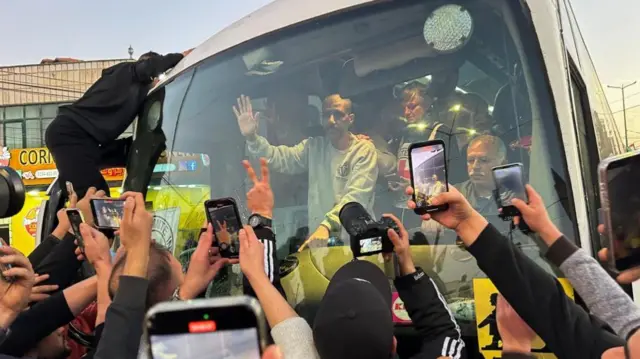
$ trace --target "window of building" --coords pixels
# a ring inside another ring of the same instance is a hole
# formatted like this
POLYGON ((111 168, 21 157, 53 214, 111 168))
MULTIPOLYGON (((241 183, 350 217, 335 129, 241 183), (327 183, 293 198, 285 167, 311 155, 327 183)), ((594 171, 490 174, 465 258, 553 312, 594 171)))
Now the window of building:
POLYGON ((2 140, 4 145, 10 148, 22 148, 41 147, 45 146, 44 139, 46 129, 55 117, 58 109, 61 103, 56 103, 52 104, 33 104, 22 106, 16 106, 0 107, 0 121, 4 122, 3 127, 4 131, 2 140))
POLYGON ((3 128, 4 126, 4 146, 11 148, 24 148, 23 133, 23 121, 18 121, 16 122, 5 122, 3 128))
POLYGON ((20 119, 24 118, 24 114, 23 109, 25 109, 21 106, 13 106, 11 107, 6 107, 5 110, 5 119, 8 120, 20 119))

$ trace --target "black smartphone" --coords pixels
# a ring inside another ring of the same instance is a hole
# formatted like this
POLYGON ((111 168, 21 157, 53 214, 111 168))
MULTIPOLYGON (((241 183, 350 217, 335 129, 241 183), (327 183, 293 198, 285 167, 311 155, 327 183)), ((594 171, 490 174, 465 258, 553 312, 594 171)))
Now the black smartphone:
POLYGON ((117 230, 120 226, 123 215, 125 201, 121 199, 99 198, 101 199, 91 199, 90 204, 96 227, 100 229, 110 229, 117 230))
POLYGON ((212 224, 214 231, 216 246, 219 247, 221 256, 225 258, 238 258, 239 254, 239 232, 242 226, 242 222, 239 213, 237 205, 233 198, 222 198, 220 199, 212 199, 205 202, 205 209, 208 222, 212 224))
POLYGON ((640 266, 640 189, 637 184, 640 174, 640 150, 604 159, 599 166, 599 181, 603 216, 607 240, 605 243, 608 251, 611 268, 621 271, 640 266))
POLYGON ((72 182, 68 181, 65 182, 65 183, 68 196, 71 196, 75 191, 72 182))
POLYGON ((73 208, 66 209, 66 211, 70 224, 72 230, 75 238, 79 247, 84 251, 84 245, 83 238, 80 231, 80 224, 84 222, 84 219, 81 212, 77 209, 73 208))
POLYGON ((520 163, 513 163, 491 168, 496 189, 495 195, 498 208, 500 208, 503 216, 511 217, 520 215, 519 211, 512 204, 512 200, 516 198, 528 203, 529 201, 526 191, 523 173, 523 165, 520 163))
POLYGON ((246 296, 234 296, 199 300, 161 303, 153 307, 147 312, 145 320, 145 338, 146 350, 151 358, 155 359, 176 358, 236 358, 259 359, 267 343, 267 329, 265 317, 257 300, 246 296))
POLYGON ((443 140, 434 140, 418 143, 414 143, 409 146, 409 158, 411 181, 411 185, 414 190, 413 199, 416 204, 415 213, 420 215, 449 209, 448 204, 436 206, 431 204, 431 200, 435 197, 444 192, 448 192, 448 180, 446 162, 445 146, 443 140))

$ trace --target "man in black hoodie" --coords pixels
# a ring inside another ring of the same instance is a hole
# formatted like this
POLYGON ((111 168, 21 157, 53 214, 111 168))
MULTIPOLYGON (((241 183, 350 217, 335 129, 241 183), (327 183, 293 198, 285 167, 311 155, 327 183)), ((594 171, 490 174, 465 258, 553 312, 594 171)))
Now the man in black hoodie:
MULTIPOLYGON (((143 55, 135 62, 124 62, 103 70, 101 78, 90 87, 81 98, 69 105, 59 107, 57 116, 47 129, 45 137, 46 144, 54 158, 59 174, 59 183, 71 182, 79 197, 83 197, 88 188, 93 187, 109 193, 108 185, 99 171, 107 166, 123 166, 132 138, 116 140, 131 124, 138 114, 140 108, 148 92, 155 84, 159 75, 174 67, 185 55, 177 53, 164 55, 150 52, 143 55)), ((68 197, 65 186, 61 186, 64 198, 68 197)))

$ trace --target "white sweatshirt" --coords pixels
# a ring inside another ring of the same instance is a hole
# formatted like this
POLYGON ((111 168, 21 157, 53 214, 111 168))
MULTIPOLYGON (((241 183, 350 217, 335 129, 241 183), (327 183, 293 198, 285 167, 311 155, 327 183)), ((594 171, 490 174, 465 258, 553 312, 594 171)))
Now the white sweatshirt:
POLYGON ((344 204, 354 201, 363 205, 372 215, 374 188, 378 174, 376 149, 370 141, 359 140, 351 134, 351 142, 349 148, 343 151, 335 149, 327 137, 316 137, 305 139, 297 145, 292 147, 284 146, 271 146, 264 137, 258 136, 254 142, 248 142, 248 149, 250 154, 255 157, 266 157, 270 166, 275 171, 288 174, 296 174, 308 172, 309 178, 308 207, 309 228, 312 234, 321 223, 333 232, 338 231, 341 227, 338 216, 340 210, 344 204))

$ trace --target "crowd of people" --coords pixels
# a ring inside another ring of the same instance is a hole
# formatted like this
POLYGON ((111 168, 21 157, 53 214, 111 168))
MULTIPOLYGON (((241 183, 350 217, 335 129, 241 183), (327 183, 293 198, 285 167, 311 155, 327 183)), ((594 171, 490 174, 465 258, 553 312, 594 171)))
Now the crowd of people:
MULTIPOLYGON (((155 76, 179 62, 180 54, 163 56, 151 53, 134 62, 109 70, 78 102, 62 110, 55 123, 66 135, 47 134, 48 141, 62 177, 80 189, 68 194, 68 205, 59 211, 57 228, 27 257, 6 244, 0 247, 0 264, 4 265, 0 286, 0 358, 143 358, 153 355, 145 330, 145 314, 160 302, 183 301, 195 304, 223 267, 238 264, 244 276, 243 293, 258 300, 270 329, 270 345, 263 350, 262 359, 334 359, 349 358, 386 359, 396 357, 398 345, 392 315, 392 286, 380 267, 360 259, 345 264, 332 276, 312 324, 300 317, 289 303, 279 280, 274 230, 263 223, 242 226, 239 232, 239 259, 224 258, 215 243, 216 232, 226 231, 226 224, 203 223, 197 245, 185 271, 172 253, 152 240, 153 214, 146 209, 143 193, 124 192, 124 209, 116 232, 102 232, 95 227, 90 201, 107 197, 108 186, 97 176, 105 150, 126 153, 127 144, 118 143, 117 136, 130 124, 155 76), (65 208, 80 209, 84 219, 79 233, 73 232, 65 208), (94 113, 119 118, 108 133, 94 130, 107 120, 94 113), (82 162, 70 163, 70 155, 90 148, 82 162), (79 269, 89 264, 90 275, 79 269), (132 89, 123 96, 123 85, 132 89), (119 109, 109 115, 106 108, 119 109), (114 242, 121 244, 114 253, 114 242)), ((453 231, 500 293, 494 302, 503 358, 533 358, 532 345, 537 336, 557 358, 640 358, 640 309, 598 261, 563 235, 550 219, 540 195, 529 185, 525 186, 528 202, 516 198, 510 202, 521 213, 512 220, 517 225, 523 220, 547 247, 546 259, 560 269, 583 300, 586 308, 569 298, 557 278, 542 269, 483 216, 485 207, 494 205, 490 194, 495 185, 488 177, 491 167, 506 163, 504 143, 492 135, 480 135, 465 142, 470 180, 445 191, 437 190, 430 202, 447 210, 415 217, 453 231), (491 161, 487 161, 487 151, 497 152, 491 161)), ((342 201, 356 201, 371 210, 373 189, 382 165, 380 151, 370 140, 355 140, 349 129, 354 119, 350 101, 335 94, 324 99, 323 117, 327 119, 326 134, 291 147, 270 145, 268 139, 259 135, 250 100, 242 95, 234 111, 251 154, 260 158, 260 177, 248 161, 243 163, 252 187, 247 193, 246 208, 252 213, 273 220, 275 198, 269 169, 292 174, 309 173, 315 187, 309 189, 309 211, 321 211, 309 216, 312 233, 306 244, 325 239, 341 227, 338 216, 342 201)), ((384 258, 397 263, 400 270, 393 283, 422 342, 414 358, 465 359, 476 346, 463 340, 461 329, 434 280, 413 261, 408 230, 394 214, 384 214, 394 221, 399 231, 388 229, 394 252, 384 258)), ((617 278, 628 282, 639 278, 633 269, 617 278)), ((401 189, 410 199, 415 190, 406 183, 401 189)), ((429 186, 443 187, 442 179, 435 176, 429 186)), ((228 357, 228 353, 210 353, 212 358, 228 357)), ((409 199, 405 207, 415 209, 416 203, 409 199)), ((409 110, 404 117, 418 116, 409 110)), ((416 90, 410 100, 422 94, 416 90)))

